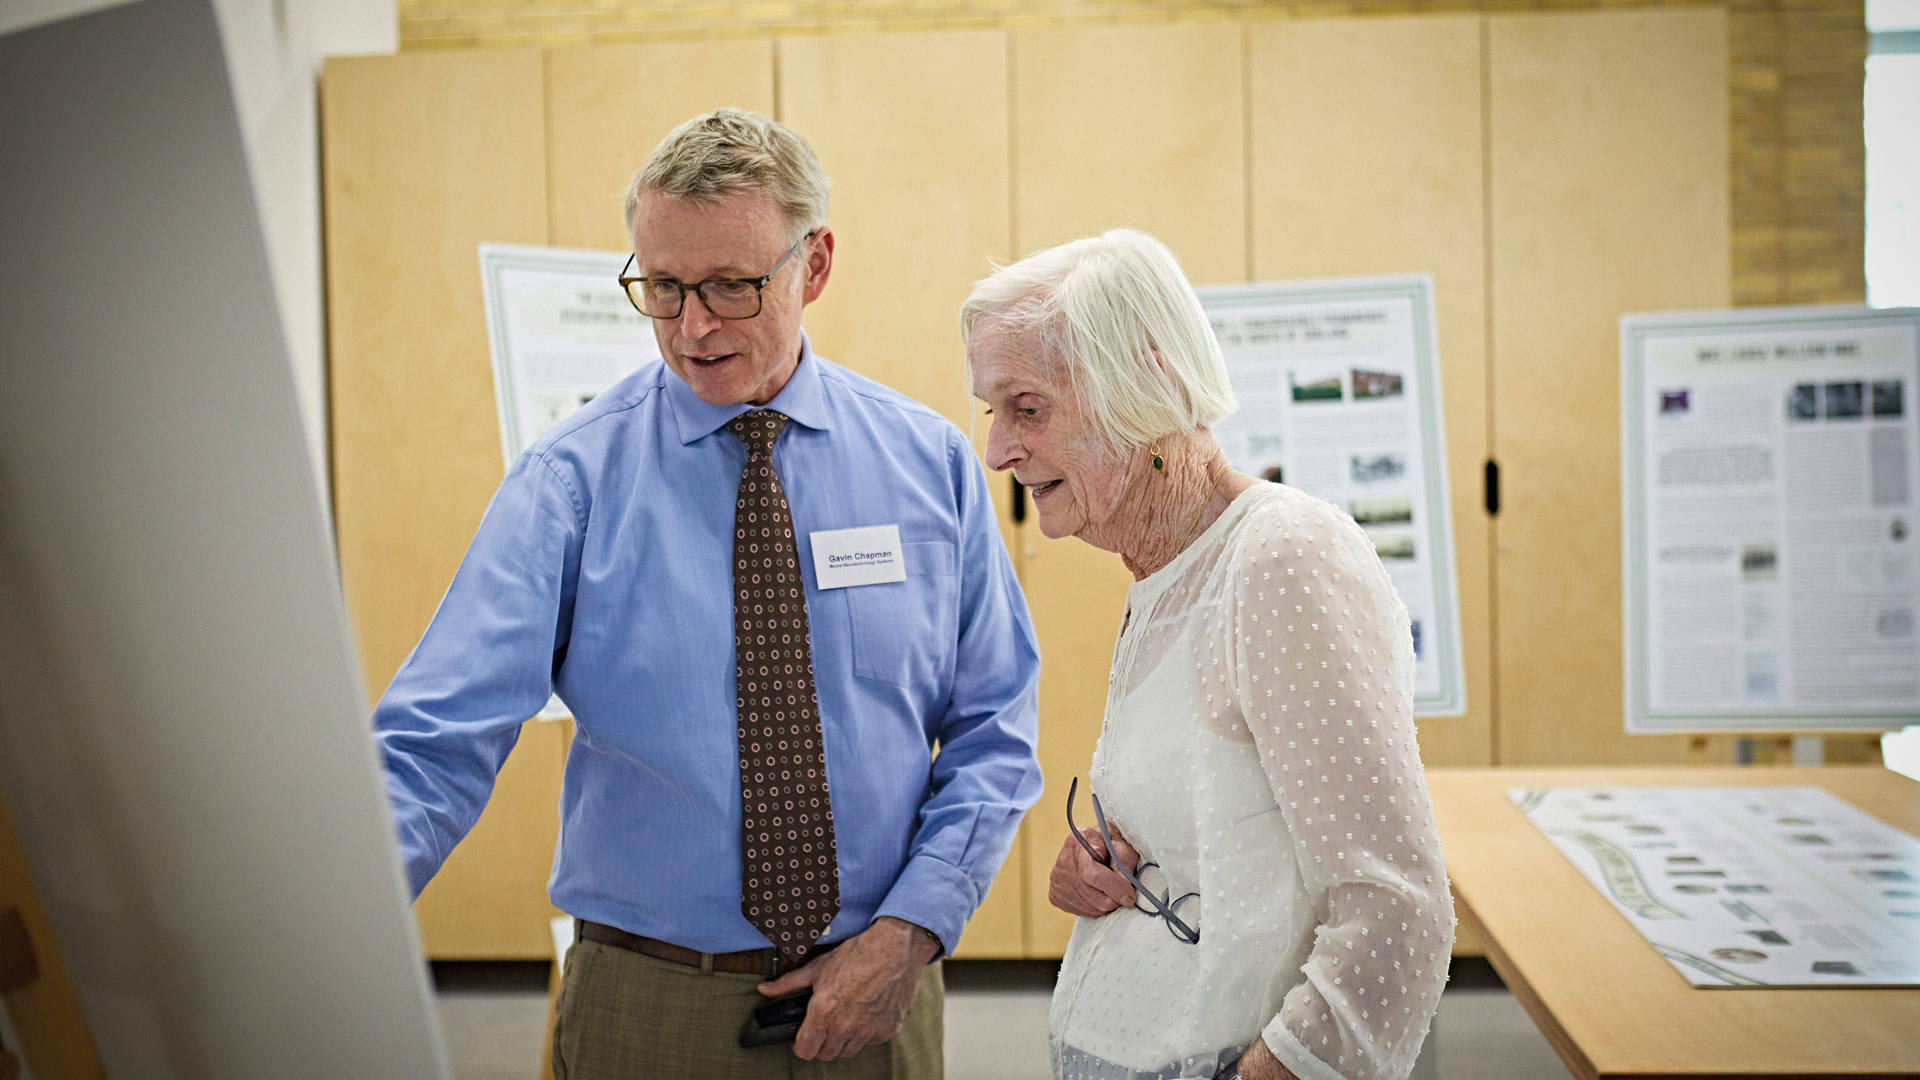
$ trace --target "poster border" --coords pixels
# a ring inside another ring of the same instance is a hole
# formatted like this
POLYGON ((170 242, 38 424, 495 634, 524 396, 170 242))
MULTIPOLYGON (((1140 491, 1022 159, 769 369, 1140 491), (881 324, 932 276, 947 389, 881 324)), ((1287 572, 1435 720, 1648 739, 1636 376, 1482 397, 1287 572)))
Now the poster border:
MULTIPOLYGON (((1861 305, 1812 305, 1743 309, 1623 314, 1619 321, 1620 359, 1622 586, 1623 643, 1622 658, 1624 727, 1627 734, 1698 734, 1879 733, 1920 722, 1920 712, 1890 708, 1839 710, 1805 708, 1788 710, 1653 711, 1647 669, 1646 605, 1639 600, 1647 583, 1645 530, 1639 526, 1646 485, 1646 464, 1641 453, 1647 419, 1640 411, 1644 387, 1644 345, 1649 337, 1718 331, 1751 332, 1756 329, 1815 330, 1844 326, 1913 326, 1920 341, 1920 308, 1874 308, 1861 305)), ((1920 429, 1920 415, 1906 420, 1910 429, 1920 429)))
POLYGON ((1435 645, 1441 680, 1439 692, 1414 698, 1414 717, 1423 719, 1464 716, 1468 709, 1456 558, 1453 541, 1453 520, 1436 331, 1437 322, 1432 275, 1417 273, 1209 286, 1195 289, 1208 315, 1225 308, 1286 303, 1307 303, 1389 299, 1408 299, 1413 309, 1414 365, 1423 388, 1418 405, 1429 505, 1426 532, 1433 558, 1435 645))
POLYGON ((618 263, 610 273, 604 269, 608 261, 626 258, 621 252, 490 242, 477 245, 492 372, 504 464, 510 468, 527 447, 518 446, 518 389, 503 304, 501 274, 508 270, 539 270, 585 274, 607 273, 610 279, 618 277, 618 263))

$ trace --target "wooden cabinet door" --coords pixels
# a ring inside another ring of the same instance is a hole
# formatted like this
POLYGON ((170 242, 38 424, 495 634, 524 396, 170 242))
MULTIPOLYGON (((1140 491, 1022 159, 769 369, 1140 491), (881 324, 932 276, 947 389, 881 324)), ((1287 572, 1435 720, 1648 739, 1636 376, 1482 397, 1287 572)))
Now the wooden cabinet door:
POLYGON ((555 246, 624 252, 631 246, 622 210, 625 191, 651 151, 680 123, 724 105, 774 115, 774 54, 771 40, 744 40, 608 45, 553 49, 546 52, 545 117, 548 141, 544 158, 548 186, 549 242, 555 246))
MULTIPOLYGON (((849 34, 780 40, 780 118, 812 143, 834 185, 831 221, 838 245, 828 289, 806 314, 811 341, 821 354, 911 396, 968 430, 975 416, 958 329, 958 310, 974 281, 989 272, 989 257, 1005 258, 1010 251, 1006 35, 997 31, 849 34)), ((958 956, 1016 958, 1026 955, 1026 871, 1021 837, 966 931, 958 956)), ((1011 541, 1004 497, 999 502, 1004 535, 1011 541)), ((1004 493, 1005 482, 994 476, 989 490, 1004 493)))
MULTIPOLYGON (((1248 269, 1242 29, 1237 23, 1157 27, 1019 31, 1013 38, 1013 99, 1014 251, 1020 254, 1124 224, 1148 230, 1170 246, 1196 285, 1244 281, 1248 269)), ((1046 540, 1030 518, 1022 532, 1025 584, 1042 652, 1040 744, 1047 789, 1029 818, 1030 944, 1034 956, 1060 956, 1074 920, 1046 902, 1046 880, 1066 833, 1064 802, 1069 779, 1085 773, 1101 726, 1112 651, 1131 577, 1116 556, 1071 538, 1046 540)))
POLYGON ((1249 25, 1249 74, 1252 280, 1266 281, 1421 272, 1433 276, 1468 710, 1464 715, 1420 720, 1421 756, 1428 765, 1491 764, 1493 708, 1489 578, 1490 520, 1484 508, 1482 479, 1488 439, 1480 16, 1460 15, 1284 21, 1249 25))
POLYGON ((1495 457, 1502 462, 1502 509, 1495 522, 1495 636, 1499 666, 1497 760, 1501 764, 1595 763, 1730 760, 1730 740, 1623 734, 1618 320, 1622 313, 1724 307, 1729 303, 1727 25, 1719 7, 1623 12, 1503 15, 1488 17, 1489 211, 1495 457))
MULTIPOLYGON (((322 91, 335 515, 343 582, 370 694, 382 692, 429 622, 503 473, 477 258, 479 242, 546 243, 548 218, 542 55, 534 50, 487 50, 331 60, 325 68, 322 91)), ((558 825, 559 772, 569 725, 528 724, 485 813, 415 906, 424 946, 432 958, 546 958, 551 954, 546 887, 558 825)))

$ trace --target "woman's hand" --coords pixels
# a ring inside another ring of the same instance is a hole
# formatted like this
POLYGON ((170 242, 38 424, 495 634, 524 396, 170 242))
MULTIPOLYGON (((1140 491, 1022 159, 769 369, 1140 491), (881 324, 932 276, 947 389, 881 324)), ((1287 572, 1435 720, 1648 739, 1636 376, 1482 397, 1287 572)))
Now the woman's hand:
MULTIPOLYGON (((1133 887, 1119 872, 1094 860, 1074 837, 1069 835, 1064 841, 1050 876, 1049 900, 1052 905, 1068 913, 1084 917, 1100 917, 1122 906, 1134 906, 1136 899, 1133 887)), ((1139 854, 1117 829, 1110 829, 1114 842, 1114 855, 1131 873, 1139 862, 1139 854)), ((1107 855, 1105 845, 1097 829, 1089 827, 1079 830, 1094 851, 1107 855)))

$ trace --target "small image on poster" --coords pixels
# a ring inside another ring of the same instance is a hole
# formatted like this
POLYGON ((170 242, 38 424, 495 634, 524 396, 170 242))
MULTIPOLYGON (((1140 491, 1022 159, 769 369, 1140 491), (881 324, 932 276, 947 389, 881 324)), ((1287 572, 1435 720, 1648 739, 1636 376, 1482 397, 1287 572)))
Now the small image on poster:
POLYGON ((1415 713, 1420 716, 1457 715, 1465 711, 1464 674, 1433 325, 1430 278, 1411 276, 1199 289, 1227 364, 1240 409, 1213 430, 1235 468, 1327 500, 1348 513, 1366 532, 1409 612, 1416 660, 1415 713))

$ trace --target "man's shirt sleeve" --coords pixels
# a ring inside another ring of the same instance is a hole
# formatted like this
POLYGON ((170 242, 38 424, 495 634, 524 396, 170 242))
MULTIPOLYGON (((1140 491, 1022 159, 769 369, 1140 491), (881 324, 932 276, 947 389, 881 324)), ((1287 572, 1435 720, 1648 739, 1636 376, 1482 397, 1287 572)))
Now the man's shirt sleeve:
POLYGON ((940 747, 907 862, 877 914, 900 918, 932 930, 950 953, 971 913, 983 900, 1013 841, 1021 818, 1040 795, 1041 775, 1036 755, 1039 655, 1024 596, 1004 545, 979 461, 956 429, 950 437, 949 460, 959 498, 961 598, 953 693, 939 730, 940 747))
POLYGON ((544 455, 527 454, 515 462, 492 501, 454 579, 421 640, 400 669, 374 711, 374 725, 408 881, 416 898, 484 809, 499 769, 518 739, 519 725, 545 706, 567 641, 585 512, 573 488, 544 455))

